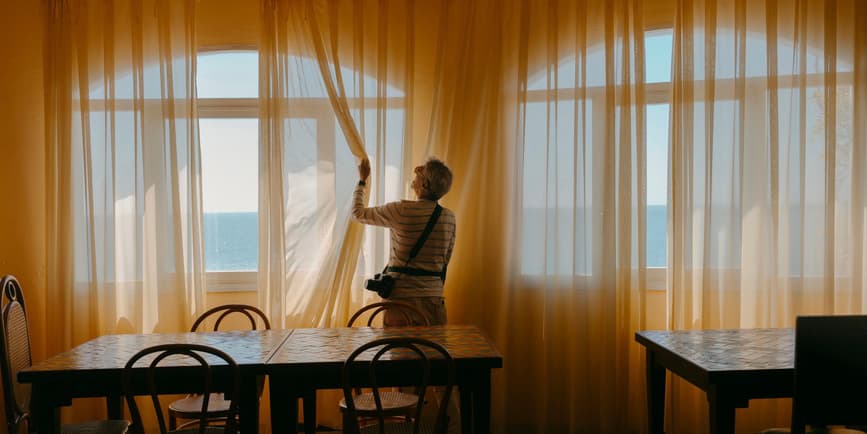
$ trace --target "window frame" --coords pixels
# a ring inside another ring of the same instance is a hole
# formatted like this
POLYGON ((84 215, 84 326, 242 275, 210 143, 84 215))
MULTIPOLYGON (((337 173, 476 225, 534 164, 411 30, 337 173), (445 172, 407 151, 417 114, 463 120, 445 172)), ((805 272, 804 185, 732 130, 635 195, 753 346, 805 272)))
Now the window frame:
MULTIPOLYGON (((316 123, 316 140, 317 158, 333 156, 338 142, 339 127, 330 101, 326 96, 300 98, 292 99, 297 103, 290 112, 289 119, 313 119, 316 123)), ((198 119, 259 119, 259 96, 239 98, 207 98, 197 97, 198 119)), ((205 271, 205 287, 207 292, 243 292, 256 291, 258 286, 258 271, 205 271)), ((251 45, 233 45, 227 46, 199 47, 198 55, 239 52, 258 52, 258 47, 251 45)), ((375 106, 376 101, 375 97, 348 97, 347 101, 349 109, 358 109, 375 106)), ((405 109, 405 96, 388 96, 385 103, 389 109, 405 109)), ((327 194, 327 187, 322 194, 327 194)))
MULTIPOLYGON (((259 120, 259 96, 255 97, 231 98, 207 98, 197 97, 198 119, 254 119, 259 120)), ((297 109, 292 112, 291 118, 306 119, 315 119, 317 127, 317 152, 328 152, 336 146, 336 123, 331 111, 331 107, 327 98, 311 98, 308 104, 304 104, 301 110, 297 109)), ((257 291, 258 285, 258 269, 249 271, 205 271, 205 288, 207 292, 250 292, 257 291)), ((199 48, 198 55, 210 55, 243 52, 259 53, 256 46, 221 46, 216 47, 199 48)))
MULTIPOLYGON (((671 107, 672 87, 672 82, 670 78, 667 82, 644 83, 645 106, 664 104, 671 107)), ((604 86, 590 86, 584 90, 584 98, 591 101, 591 119, 596 120, 605 114, 601 112, 604 108, 605 90, 604 86)), ((661 267, 646 267, 646 289, 656 291, 666 291, 667 275, 667 266, 661 267)), ((544 89, 535 89, 526 91, 526 103, 549 103, 550 90, 544 89)), ((575 93, 573 88, 560 88, 555 93, 555 101, 572 100, 575 93)), ((541 282, 545 280, 544 275, 534 274, 526 274, 522 272, 522 278, 529 282, 541 282)), ((655 33, 668 31, 673 33, 673 27, 661 27, 647 28, 644 33, 646 37, 655 33)), ((592 278, 592 272, 587 274, 579 274, 578 276, 584 278, 592 278)), ((594 129, 591 135, 603 134, 598 129, 594 129)), ((669 236, 666 230, 666 238, 669 236)), ((593 242, 601 242, 601 239, 593 242)), ((595 236, 600 236, 594 232, 595 236)))
MULTIPOLYGON (((259 104, 258 97, 234 98, 203 98, 197 96, 198 120, 207 119, 258 119, 259 104)), ((258 271, 209 271, 205 270, 205 291, 210 292, 247 292, 256 291, 258 284, 258 271)), ((258 52, 256 46, 231 46, 227 47, 217 47, 199 48, 197 55, 214 55, 244 52, 258 52)))

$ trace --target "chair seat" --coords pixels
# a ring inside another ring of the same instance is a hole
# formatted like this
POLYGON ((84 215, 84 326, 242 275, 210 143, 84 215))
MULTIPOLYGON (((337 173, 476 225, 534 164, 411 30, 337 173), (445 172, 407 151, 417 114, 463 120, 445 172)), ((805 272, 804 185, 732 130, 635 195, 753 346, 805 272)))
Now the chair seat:
POLYGON ((95 421, 73 424, 65 424, 61 426, 61 434, 123 434, 127 433, 131 422, 124 420, 103 420, 101 421, 95 421))
MULTIPOLYGON (((169 410, 183 416, 191 416, 195 417, 201 413, 203 400, 203 395, 190 395, 185 398, 174 401, 168 406, 169 410)), ((224 399, 224 394, 220 393, 211 393, 208 404, 208 413, 210 417, 216 417, 225 416, 228 412, 232 402, 224 399)))
MULTIPOLYGON (((406 422, 397 422, 395 423, 386 423, 384 432, 387 434, 413 434, 413 424, 406 422)), ((380 426, 377 424, 372 424, 360 428, 359 434, 380 434, 380 426)), ((419 429, 419 434, 434 434, 434 428, 432 425, 424 424, 420 424, 419 429)))
MULTIPOLYGON (((866 434, 862 431, 845 428, 832 427, 830 428, 826 428, 808 429, 806 432, 809 434, 866 434)), ((772 428, 770 429, 764 430, 759 434, 790 434, 791 430, 788 428, 772 428)))
MULTIPOLYGON (((199 434, 200 432, 199 428, 197 425, 196 427, 177 430, 169 431, 169 434, 199 434)), ((225 434, 225 428, 222 426, 206 426, 204 433, 207 434, 225 434)))
MULTIPOLYGON (((386 415, 394 411, 402 412, 413 408, 417 405, 418 399, 417 395, 405 393, 397 391, 385 391, 380 394, 383 410, 386 415)), ((354 399, 356 410, 360 415, 364 413, 376 412, 376 406, 374 396, 372 392, 366 392, 355 396, 354 399)), ((346 402, 344 397, 339 404, 342 411, 346 410, 346 402)))

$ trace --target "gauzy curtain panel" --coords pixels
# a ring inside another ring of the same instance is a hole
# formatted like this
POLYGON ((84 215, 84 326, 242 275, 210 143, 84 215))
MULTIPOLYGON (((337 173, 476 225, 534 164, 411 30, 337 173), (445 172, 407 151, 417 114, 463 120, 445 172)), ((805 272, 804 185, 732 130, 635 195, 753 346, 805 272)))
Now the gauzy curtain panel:
POLYGON ((54 321, 46 338, 53 353, 94 337, 110 333, 175 332, 185 330, 204 304, 200 169, 195 98, 195 1, 55 1, 47 2, 46 74, 48 159, 47 170, 48 223, 47 246, 48 317, 54 321))
POLYGON ((647 302, 646 217, 648 162, 646 108, 648 99, 645 72, 645 12, 641 1, 550 1, 515 3, 502 37, 506 38, 503 91, 507 97, 502 105, 505 142, 498 152, 513 154, 506 179, 487 181, 510 186, 511 207, 504 230, 510 262, 503 287, 497 289, 502 299, 499 342, 505 361, 502 383, 495 389, 502 406, 502 422, 508 432, 597 432, 614 433, 641 432, 645 429, 643 367, 640 349, 633 342, 634 331, 646 327, 647 302))
MULTIPOLYGON (((414 198, 410 185, 414 167, 430 156, 442 157, 452 168, 457 179, 451 193, 442 199, 443 205, 467 209, 459 219, 481 220, 490 216, 478 210, 503 201, 503 186, 498 181, 493 195, 485 195, 488 177, 504 170, 497 140, 500 97, 499 69, 488 66, 500 63, 499 20, 485 20, 499 2, 268 1, 261 2, 260 71, 260 174, 260 210, 259 298, 273 318, 290 326, 341 326, 362 303, 372 300, 373 293, 363 290, 363 280, 383 268, 390 248, 387 230, 348 223, 350 196, 358 179, 356 164, 367 155, 372 164, 369 204, 414 198)), ((475 278, 478 285, 498 276, 462 275, 463 261, 455 257, 455 269, 449 268, 449 282, 475 278)), ((489 231, 461 234, 463 242, 483 246, 482 240, 500 235, 489 231)))
MULTIPOLYGON (((793 327, 796 315, 867 312, 865 288, 865 176, 867 172, 867 141, 864 128, 867 68, 867 4, 862 1, 707 1, 679 1, 675 14, 669 185, 668 326, 674 329, 713 328, 793 327)), ((707 426, 707 410, 701 395, 677 380, 674 388, 670 427, 676 432, 695 432, 707 426)), ((738 431, 755 432, 772 422, 786 427, 790 401, 755 402, 747 413, 738 413, 738 431)))
MULTIPOLYGON (((403 128, 402 93, 388 84, 386 73, 367 75, 364 64, 371 56, 355 46, 345 47, 338 37, 363 43, 363 28, 337 26, 338 9, 334 2, 261 1, 260 86, 259 301, 275 323, 290 327, 343 326, 353 310, 372 297, 361 289, 362 275, 356 272, 364 227, 349 221, 350 198, 358 178, 356 164, 367 155, 366 145, 372 146, 374 173, 379 189, 374 199, 383 202, 384 186, 389 185, 389 200, 396 200, 402 196, 395 172, 402 170, 403 128)), ((384 259, 378 258, 377 265, 384 265, 384 259)), ((373 275, 373 266, 364 268, 373 275)))
MULTIPOLYGON (((348 223, 350 196, 358 178, 356 166, 359 159, 369 155, 372 167, 369 204, 378 205, 399 199, 415 199, 409 185, 415 167, 431 155, 443 158, 456 174, 452 190, 440 202, 458 213, 458 243, 464 244, 464 253, 455 252, 449 270, 446 294, 451 323, 487 323, 499 313, 494 309, 479 313, 474 307, 494 301, 487 298, 504 272, 501 250, 505 192, 509 187, 503 180, 505 155, 500 138, 502 36, 502 13, 499 1, 390 2, 374 1, 268 1, 261 1, 260 74, 260 176, 260 197, 259 282, 260 300, 274 320, 287 326, 342 326, 357 307, 378 298, 363 289, 363 279, 382 269, 391 247, 386 229, 348 223)), ((339 424, 335 399, 320 395, 320 416, 320 423, 339 424)))

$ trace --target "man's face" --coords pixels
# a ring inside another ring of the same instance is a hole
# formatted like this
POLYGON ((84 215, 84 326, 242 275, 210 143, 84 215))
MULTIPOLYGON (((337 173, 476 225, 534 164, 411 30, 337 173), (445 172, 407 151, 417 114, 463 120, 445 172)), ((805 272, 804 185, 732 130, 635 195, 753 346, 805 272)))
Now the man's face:
POLYGON ((415 176, 411 183, 411 187, 416 195, 420 197, 423 192, 425 188, 424 185, 425 181, 424 172, 424 165, 420 165, 414 168, 415 176))

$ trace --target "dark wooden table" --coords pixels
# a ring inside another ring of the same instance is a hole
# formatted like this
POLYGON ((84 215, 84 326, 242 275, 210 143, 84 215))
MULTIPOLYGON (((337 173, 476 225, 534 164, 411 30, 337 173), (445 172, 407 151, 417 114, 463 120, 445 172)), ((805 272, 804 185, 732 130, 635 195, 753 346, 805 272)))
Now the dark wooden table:
MULTIPOLYGON (((124 335, 108 335, 99 337, 78 346, 69 351, 59 354, 20 372, 19 381, 32 384, 31 408, 38 433, 59 433, 59 407, 70 405, 73 398, 90 397, 106 397, 110 418, 122 418, 122 371, 129 358, 143 348, 166 343, 189 343, 207 345, 217 348, 229 354, 239 365, 241 372, 241 401, 239 407, 242 433, 254 433, 258 431, 258 378, 266 373, 266 363, 274 354, 292 332, 291 330, 262 330, 256 331, 199 332, 193 333, 124 335)), ((183 366, 173 366, 167 361, 165 372, 172 380, 159 384, 162 393, 184 393, 195 392, 201 381, 186 381, 183 375, 172 375, 172 370, 178 371, 183 366)), ((143 394, 148 394, 144 382, 133 386, 143 394)))
MULTIPOLYGON (((276 354, 268 361, 272 423, 272 430, 276 433, 289 433, 297 423, 297 399, 310 394, 317 389, 335 389, 341 387, 341 370, 344 362, 355 348, 371 340, 387 337, 401 337, 410 336, 428 339, 442 344, 454 358, 457 372, 457 384, 460 396, 462 432, 466 434, 486 434, 490 432, 491 376, 492 369, 502 367, 502 357, 486 335, 475 326, 467 325, 448 325, 444 326, 385 328, 336 328, 296 329, 276 354)), ((412 372, 401 368, 401 360, 387 360, 382 367, 393 366, 391 372, 383 374, 395 385, 406 384, 412 372)), ((432 372, 432 380, 434 384, 443 380, 441 372, 432 372)), ((305 423, 306 432, 312 433, 314 427, 312 423, 305 423)))
POLYGON ((650 434, 660 434, 664 432, 665 380, 667 370, 683 378, 706 392, 709 406, 711 434, 733 434, 735 426, 735 408, 749 407, 749 399, 791 397, 793 393, 794 369, 794 329, 733 329, 729 330, 656 331, 640 331, 635 334, 635 340, 646 348, 647 408, 650 434))

